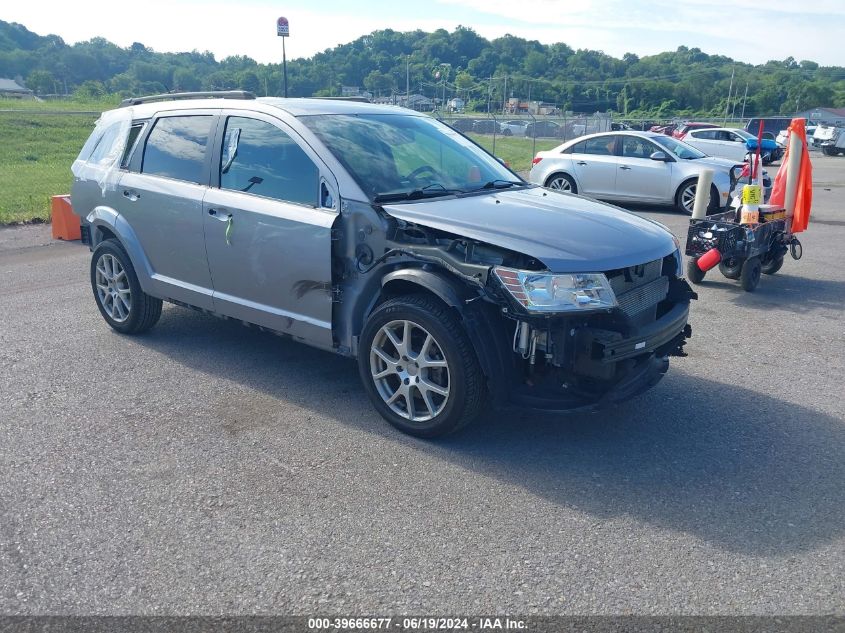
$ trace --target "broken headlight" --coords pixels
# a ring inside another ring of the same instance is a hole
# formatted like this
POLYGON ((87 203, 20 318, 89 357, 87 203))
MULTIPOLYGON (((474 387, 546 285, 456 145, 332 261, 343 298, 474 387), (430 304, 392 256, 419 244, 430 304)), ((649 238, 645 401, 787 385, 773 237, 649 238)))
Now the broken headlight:
POLYGON ((575 312, 585 310, 610 309, 617 306, 616 298, 605 275, 601 273, 581 273, 561 274, 541 273, 494 266, 495 275, 509 293, 520 305, 533 312, 575 312))

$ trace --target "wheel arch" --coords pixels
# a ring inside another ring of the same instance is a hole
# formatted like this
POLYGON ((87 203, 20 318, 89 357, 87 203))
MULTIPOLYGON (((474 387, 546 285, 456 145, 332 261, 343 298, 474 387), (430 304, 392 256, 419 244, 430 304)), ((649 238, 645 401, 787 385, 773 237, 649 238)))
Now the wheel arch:
POLYGON ((97 206, 84 218, 91 228, 91 250, 95 249, 98 244, 107 239, 114 239, 118 241, 129 257, 137 276, 142 289, 145 293, 152 294, 152 279, 153 271, 151 265, 142 248, 135 232, 126 220, 116 211, 109 207, 97 206))
POLYGON ((543 183, 543 187, 548 187, 548 183, 556 176, 565 176, 571 179, 575 185, 579 193, 582 189, 578 179, 573 172, 564 168, 554 168, 549 175, 546 176, 543 183))
POLYGON ((500 315, 496 306, 484 300, 463 282, 440 271, 423 268, 403 268, 388 273, 382 277, 382 287, 379 299, 372 304, 366 317, 386 299, 404 295, 424 293, 434 297, 456 312, 469 338, 488 385, 490 394, 496 402, 505 402, 512 383, 512 357, 505 321, 500 315))

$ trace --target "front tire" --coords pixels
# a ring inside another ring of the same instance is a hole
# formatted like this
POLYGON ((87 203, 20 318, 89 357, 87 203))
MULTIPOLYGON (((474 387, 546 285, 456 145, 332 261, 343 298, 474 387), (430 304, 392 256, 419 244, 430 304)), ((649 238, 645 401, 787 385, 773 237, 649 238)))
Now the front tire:
POLYGON ((485 388, 484 377, 469 338, 455 314, 441 302, 426 295, 410 295, 387 300, 373 312, 365 325, 361 336, 358 357, 359 372, 367 392, 375 408, 391 425, 404 432, 418 437, 433 438, 453 432, 474 420, 481 411, 485 388))
POLYGON ((546 181, 545 185, 548 189, 563 191, 563 192, 577 194, 577 186, 573 178, 567 174, 554 174, 546 181))
POLYGON ((160 317, 162 309, 162 301, 143 292, 129 256, 118 241, 114 239, 108 239, 101 242, 93 251, 90 268, 90 278, 95 300, 102 316, 113 329, 124 334, 137 334, 148 330, 154 326, 160 317))
MULTIPOLYGON (((678 210, 692 216, 695 201, 695 197, 697 188, 697 179, 690 179, 681 184, 676 193, 675 200, 675 205, 678 210)), ((706 212, 708 216, 718 210, 718 191, 715 186, 711 185, 710 198, 706 212)))

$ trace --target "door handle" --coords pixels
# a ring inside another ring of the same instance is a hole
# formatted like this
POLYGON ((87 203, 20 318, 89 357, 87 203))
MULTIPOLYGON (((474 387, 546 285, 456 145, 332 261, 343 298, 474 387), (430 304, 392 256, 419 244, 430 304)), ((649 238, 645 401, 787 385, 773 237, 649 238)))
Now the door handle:
POLYGON ((586 166, 588 163, 584 161, 583 161, 579 161, 576 163, 577 165, 586 166))
POLYGON ((132 202, 136 201, 140 198, 140 194, 133 190, 123 190, 123 196, 132 202))
POLYGON ((623 165, 619 167, 621 168, 619 169, 626 170, 631 170, 631 167, 624 165, 623 165))
POLYGON ((227 222, 231 219, 232 215, 226 209, 222 209, 208 208, 208 214, 218 220, 223 222, 227 222))

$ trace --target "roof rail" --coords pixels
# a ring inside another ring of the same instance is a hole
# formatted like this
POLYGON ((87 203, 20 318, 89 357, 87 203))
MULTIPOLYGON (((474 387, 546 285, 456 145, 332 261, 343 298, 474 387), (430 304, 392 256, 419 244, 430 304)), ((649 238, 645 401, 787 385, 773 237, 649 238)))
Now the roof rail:
POLYGON ((312 99, 331 100, 342 101, 356 102, 367 103, 371 103, 371 101, 365 97, 361 96, 324 96, 320 97, 306 97, 312 99))
POLYGON ((206 98, 235 99, 238 100, 254 100, 256 97, 254 93, 246 91, 204 91, 200 92, 191 92, 169 93, 126 99, 122 100, 119 107, 124 107, 154 102, 176 100, 206 98))

